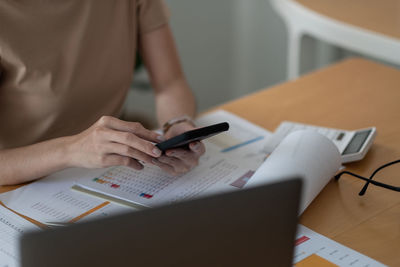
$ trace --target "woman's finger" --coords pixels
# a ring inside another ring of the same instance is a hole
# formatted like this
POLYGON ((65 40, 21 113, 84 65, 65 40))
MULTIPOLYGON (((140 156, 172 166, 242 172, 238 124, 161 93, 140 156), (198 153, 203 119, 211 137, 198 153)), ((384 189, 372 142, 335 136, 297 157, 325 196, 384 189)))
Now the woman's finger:
POLYGON ((198 165, 198 162, 199 156, 195 153, 190 150, 186 149, 174 149, 166 152, 166 155, 169 157, 177 158, 182 161, 187 165, 193 167, 198 165))
POLYGON ((127 166, 137 170, 139 170, 143 169, 143 165, 139 163, 136 159, 115 154, 107 154, 102 157, 102 163, 103 167, 120 166, 127 166))
POLYGON ((157 143, 164 140, 163 136, 157 133, 147 129, 143 127, 140 123, 136 122, 129 122, 118 119, 114 117, 108 116, 103 116, 103 117, 99 119, 99 124, 107 127, 117 131, 132 133, 139 137, 148 141, 154 142, 157 143))
POLYGON ((165 156, 161 156, 158 160, 160 162, 168 165, 172 167, 176 173, 185 173, 189 171, 191 169, 190 166, 186 165, 185 162, 177 158, 165 156))
POLYGON ((167 164, 161 162, 157 159, 154 158, 152 161, 153 164, 157 166, 164 171, 174 176, 177 176, 178 174, 174 169, 173 167, 167 164))
POLYGON ((203 143, 201 142, 193 142, 189 144, 189 146, 190 150, 197 154, 199 156, 203 155, 205 152, 205 147, 203 143))
POLYGON ((126 145, 120 144, 121 143, 110 142, 106 147, 106 153, 111 153, 116 154, 127 157, 133 158, 137 160, 139 160, 146 163, 152 163, 152 161, 153 157, 150 156, 143 152, 126 145))
POLYGON ((134 134, 129 132, 113 131, 109 136, 109 140, 115 142, 128 146, 143 152, 150 156, 154 157, 158 157, 162 154, 161 150, 157 148, 154 144, 137 136, 134 134))

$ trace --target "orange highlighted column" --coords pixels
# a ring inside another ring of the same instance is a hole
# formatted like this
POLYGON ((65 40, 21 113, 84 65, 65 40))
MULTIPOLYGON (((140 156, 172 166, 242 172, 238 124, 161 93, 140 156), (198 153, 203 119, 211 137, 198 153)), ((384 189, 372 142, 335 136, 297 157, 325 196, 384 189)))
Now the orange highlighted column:
POLYGON ((338 267, 338 265, 334 264, 319 256, 315 254, 310 255, 310 256, 295 264, 296 267, 338 267))

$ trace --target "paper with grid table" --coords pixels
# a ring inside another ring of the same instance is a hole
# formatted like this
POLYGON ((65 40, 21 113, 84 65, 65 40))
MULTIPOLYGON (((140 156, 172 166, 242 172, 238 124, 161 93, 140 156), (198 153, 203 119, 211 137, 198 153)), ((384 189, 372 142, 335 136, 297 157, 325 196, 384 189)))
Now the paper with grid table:
POLYGON ((73 189, 106 198, 122 204, 132 203, 146 207, 150 207, 198 197, 217 192, 242 189, 254 172, 262 163, 266 156, 262 149, 264 143, 270 135, 268 131, 232 114, 225 111, 217 111, 201 118, 196 122, 201 126, 224 121, 228 121, 230 125, 230 131, 213 137, 204 141, 206 152, 200 159, 199 165, 188 173, 180 176, 173 176, 166 173, 154 165, 145 165, 144 169, 140 171, 121 166, 113 167, 98 175, 79 179, 73 189))

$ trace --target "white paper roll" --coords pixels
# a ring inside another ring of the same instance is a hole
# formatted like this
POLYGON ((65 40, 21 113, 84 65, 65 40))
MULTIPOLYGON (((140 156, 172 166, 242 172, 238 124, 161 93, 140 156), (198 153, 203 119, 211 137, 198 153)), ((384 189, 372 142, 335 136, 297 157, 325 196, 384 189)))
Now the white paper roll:
POLYGON ((299 212, 302 213, 339 169, 341 164, 341 158, 340 153, 334 143, 326 137, 316 132, 308 130, 301 130, 288 134, 255 173, 248 183, 247 187, 257 186, 263 184, 280 181, 290 178, 297 177, 303 178, 302 198, 299 212))

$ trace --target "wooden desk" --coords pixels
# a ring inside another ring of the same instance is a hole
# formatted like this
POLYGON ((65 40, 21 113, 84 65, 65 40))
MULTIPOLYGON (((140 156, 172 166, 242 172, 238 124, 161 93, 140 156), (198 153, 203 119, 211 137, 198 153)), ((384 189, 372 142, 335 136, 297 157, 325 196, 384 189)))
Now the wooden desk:
MULTIPOLYGON (((289 120, 329 127, 348 129, 356 129, 376 125, 378 134, 373 146, 363 161, 346 165, 349 170, 367 176, 377 167, 390 161, 400 158, 400 71, 386 66, 359 59, 352 59, 308 75, 297 80, 273 87, 226 104, 221 107, 270 130, 274 130, 282 120, 289 120)), ((343 176, 339 182, 331 181, 301 217, 301 223, 318 232, 390 266, 400 266, 400 258, 398 254, 400 250, 400 194, 373 186, 370 186, 365 196, 359 198, 358 193, 364 183, 352 177, 343 176)), ((381 173, 376 179, 387 183, 400 185, 400 165, 390 167, 381 173)), ((11 190, 15 187, 0 187, 0 192, 11 190)))
POLYGON ((297 2, 308 8, 313 10, 319 13, 337 20, 362 28, 369 30, 395 38, 400 39, 400 1, 396 0, 322 0, 294 0, 297 2))
MULTIPOLYGON (((283 120, 287 120, 349 130, 373 126, 377 127, 377 136, 371 149, 362 161, 345 165, 349 170, 368 177, 375 168, 383 164, 400 158, 400 71, 386 66, 360 59, 351 59, 314 73, 304 76, 297 80, 279 85, 226 104, 220 107, 273 131, 283 120)), ((363 197, 357 196, 364 183, 353 177, 343 176, 339 182, 332 180, 309 207, 301 217, 301 223, 314 230, 390 266, 400 266, 400 193, 376 187, 371 185, 363 197)), ((376 179, 383 182, 400 186, 400 164, 386 168, 376 179)))

